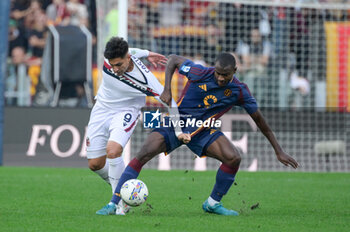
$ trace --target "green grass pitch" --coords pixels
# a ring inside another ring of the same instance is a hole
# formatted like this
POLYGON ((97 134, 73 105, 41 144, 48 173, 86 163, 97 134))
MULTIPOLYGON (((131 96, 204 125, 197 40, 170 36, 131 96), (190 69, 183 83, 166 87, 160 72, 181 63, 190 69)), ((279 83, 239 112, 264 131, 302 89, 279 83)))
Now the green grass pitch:
POLYGON ((201 204, 209 195, 213 186, 216 172, 170 171, 143 170, 139 178, 147 184, 149 191, 149 197, 145 204, 136 208, 126 216, 97 216, 94 212, 104 206, 109 200, 111 196, 111 188, 95 174, 86 169, 60 168, 40 168, 0 167, 0 231, 61 231, 116 231, 120 232, 135 231, 188 231, 192 232, 217 231, 276 231, 280 232, 297 231, 350 231, 350 174, 334 173, 255 172, 257 173, 239 172, 236 179, 236 184, 232 186, 229 192, 223 199, 224 206, 240 211, 240 217, 229 217, 207 214, 202 211, 201 204))

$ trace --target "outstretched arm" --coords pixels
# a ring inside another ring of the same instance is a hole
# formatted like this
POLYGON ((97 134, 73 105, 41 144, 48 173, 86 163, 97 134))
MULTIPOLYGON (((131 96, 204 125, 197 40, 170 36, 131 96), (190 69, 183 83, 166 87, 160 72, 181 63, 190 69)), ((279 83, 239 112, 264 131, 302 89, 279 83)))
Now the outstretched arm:
POLYGON ((250 115, 257 125, 261 131, 269 141, 274 149, 278 160, 286 166, 290 166, 296 169, 299 165, 293 158, 283 151, 283 150, 279 144, 274 134, 265 120, 260 110, 257 110, 257 111, 253 113, 250 115))
POLYGON ((138 58, 147 58, 147 59, 155 68, 158 65, 164 66, 166 64, 167 60, 167 58, 163 55, 153 52, 150 51, 137 48, 129 48, 129 52, 132 56, 133 55, 138 58))
MULTIPOLYGON (((172 95, 171 90, 171 81, 174 73, 176 69, 179 69, 181 65, 186 59, 186 58, 180 56, 174 55, 170 55, 169 58, 166 68, 165 75, 165 83, 164 90, 160 97, 161 100, 168 105, 171 106, 172 95)), ((190 142, 191 138, 190 134, 182 133, 182 132, 181 128, 176 127, 178 128, 175 128, 175 132, 179 140, 186 144, 190 142)), ((177 109, 176 107, 176 111, 178 112, 177 109)), ((174 117, 177 118, 179 117, 174 117)))
POLYGON ((186 59, 185 57, 174 55, 170 55, 168 61, 166 68, 165 75, 165 81, 164 90, 160 97, 160 99, 170 106, 171 102, 172 96, 171 89, 171 81, 174 73, 176 69, 179 69, 181 65, 186 59))
POLYGON ((149 52, 149 54, 147 58, 148 61, 155 67, 157 67, 158 64, 164 66, 167 62, 167 58, 163 55, 157 53, 151 52, 149 52))

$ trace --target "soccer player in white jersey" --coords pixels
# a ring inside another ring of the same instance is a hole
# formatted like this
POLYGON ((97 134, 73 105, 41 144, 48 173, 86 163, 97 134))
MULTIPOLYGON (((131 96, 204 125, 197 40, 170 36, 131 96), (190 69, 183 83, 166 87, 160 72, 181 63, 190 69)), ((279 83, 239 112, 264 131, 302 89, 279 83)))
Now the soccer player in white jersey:
POLYGON ((87 147, 87 155, 89 168, 111 185, 113 193, 125 165, 121 156, 124 148, 128 141, 137 123, 141 108, 146 104, 145 96, 153 96, 159 100, 159 96, 163 91, 163 87, 156 78, 138 58, 146 57, 154 65, 161 64, 165 64, 167 60, 165 56, 145 50, 137 49, 129 49, 128 44, 123 38, 117 37, 113 37, 107 42, 104 54, 105 60, 103 70, 103 78, 96 97, 96 102, 91 112, 87 133, 86 143, 87 147))

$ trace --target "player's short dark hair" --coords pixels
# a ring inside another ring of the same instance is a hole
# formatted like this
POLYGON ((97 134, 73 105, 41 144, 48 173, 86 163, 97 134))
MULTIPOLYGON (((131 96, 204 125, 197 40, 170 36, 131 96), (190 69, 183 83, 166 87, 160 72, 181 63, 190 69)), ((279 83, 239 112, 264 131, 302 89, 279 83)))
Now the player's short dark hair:
POLYGON ((228 66, 231 66, 232 69, 236 68, 236 62, 235 58, 232 54, 227 52, 222 52, 224 53, 219 54, 217 58, 216 59, 215 63, 217 63, 222 67, 224 68, 228 66))
POLYGON ((107 42, 104 53, 104 57, 107 59, 122 58, 126 57, 125 56, 128 52, 129 47, 128 44, 123 38, 119 37, 113 37, 107 42))

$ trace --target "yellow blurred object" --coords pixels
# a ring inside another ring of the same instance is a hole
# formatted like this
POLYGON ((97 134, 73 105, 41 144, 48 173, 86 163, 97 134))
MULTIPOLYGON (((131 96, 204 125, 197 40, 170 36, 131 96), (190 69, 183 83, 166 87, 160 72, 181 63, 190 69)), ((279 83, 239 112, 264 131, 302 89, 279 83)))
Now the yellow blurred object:
POLYGON ((30 79, 31 82, 30 95, 33 96, 36 94, 36 88, 39 82, 40 74, 41 69, 39 65, 32 65, 34 66, 29 66, 28 71, 28 75, 30 79))

